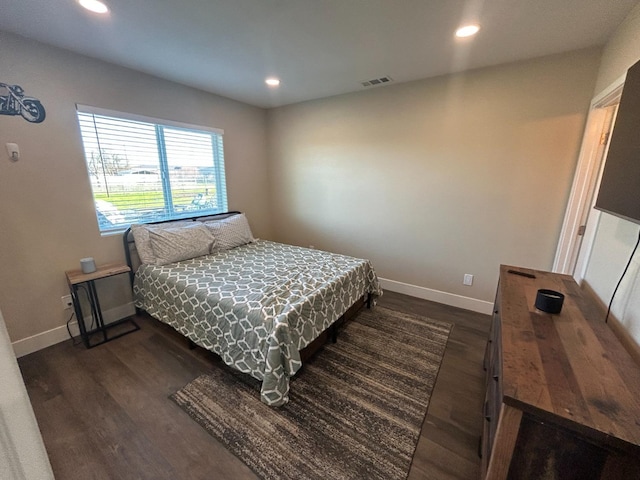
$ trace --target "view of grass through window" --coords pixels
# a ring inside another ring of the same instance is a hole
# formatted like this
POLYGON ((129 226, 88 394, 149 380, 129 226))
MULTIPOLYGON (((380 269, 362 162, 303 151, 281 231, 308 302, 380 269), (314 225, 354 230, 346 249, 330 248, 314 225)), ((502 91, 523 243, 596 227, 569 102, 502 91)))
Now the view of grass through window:
POLYGON ((188 127, 116 113, 80 106, 77 113, 82 136, 89 177, 93 193, 98 224, 102 232, 120 230, 134 223, 144 223, 226 211, 227 205, 223 150, 222 132, 196 127, 188 127))

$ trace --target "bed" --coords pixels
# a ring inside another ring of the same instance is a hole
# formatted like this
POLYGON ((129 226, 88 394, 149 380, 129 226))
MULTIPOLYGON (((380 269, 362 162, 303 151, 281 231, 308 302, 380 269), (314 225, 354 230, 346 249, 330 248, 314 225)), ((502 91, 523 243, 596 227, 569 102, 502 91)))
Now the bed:
POLYGON ((123 235, 128 265, 132 267, 132 283, 135 306, 172 327, 192 342, 219 355, 226 364, 261 381, 261 401, 272 406, 280 406, 288 402, 289 379, 299 371, 310 350, 315 350, 327 336, 334 336, 336 325, 366 300, 368 307, 382 293, 375 273, 369 261, 352 257, 253 238, 246 217, 239 211, 212 216, 192 218, 175 222, 133 226, 123 235))

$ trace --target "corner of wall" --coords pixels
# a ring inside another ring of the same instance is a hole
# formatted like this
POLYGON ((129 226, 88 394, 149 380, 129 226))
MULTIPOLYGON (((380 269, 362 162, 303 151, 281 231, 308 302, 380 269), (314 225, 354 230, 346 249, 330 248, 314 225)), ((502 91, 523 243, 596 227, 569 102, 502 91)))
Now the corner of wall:
MULTIPOLYGON (((640 344, 633 338, 629 332, 616 317, 614 314, 610 313, 608 319, 608 324, 610 328, 627 351, 633 358, 636 363, 640 366, 640 344)), ((607 306, 596 293, 588 281, 584 280, 581 285, 581 288, 594 302, 597 306, 604 322, 606 314, 607 306)))

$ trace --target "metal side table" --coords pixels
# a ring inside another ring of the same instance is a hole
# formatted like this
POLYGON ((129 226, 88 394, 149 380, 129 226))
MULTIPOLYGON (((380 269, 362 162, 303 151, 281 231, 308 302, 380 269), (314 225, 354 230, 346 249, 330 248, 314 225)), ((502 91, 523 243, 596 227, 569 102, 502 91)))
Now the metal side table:
POLYGON ((86 348, 92 348, 140 329, 131 316, 105 325, 98 297, 95 281, 101 279, 130 272, 130 267, 124 264, 106 264, 97 267, 97 271, 90 273, 83 273, 80 269, 65 272, 71 295, 81 337, 86 348), (92 317, 95 323, 95 328, 87 330, 79 296, 80 288, 86 291, 92 317), (133 327, 122 331, 117 331, 116 335, 109 336, 109 330, 129 322, 133 327))

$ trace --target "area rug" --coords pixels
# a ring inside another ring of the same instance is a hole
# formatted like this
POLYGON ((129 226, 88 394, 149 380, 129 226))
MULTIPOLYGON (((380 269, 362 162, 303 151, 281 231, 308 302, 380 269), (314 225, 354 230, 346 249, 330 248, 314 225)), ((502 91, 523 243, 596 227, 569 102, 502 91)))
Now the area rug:
POLYGON ((450 324, 402 313, 378 306, 370 310, 364 309, 340 331, 337 343, 329 343, 311 359, 291 382, 290 403, 275 409, 260 402, 258 381, 224 366, 196 379, 171 397, 188 414, 263 479, 374 479, 389 480, 407 477, 451 328, 450 324))

